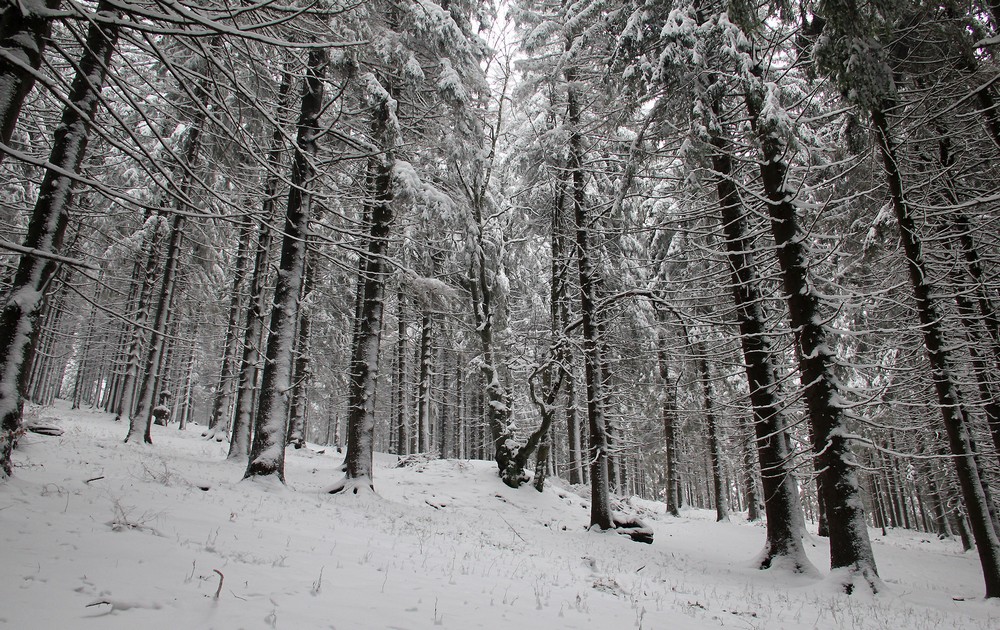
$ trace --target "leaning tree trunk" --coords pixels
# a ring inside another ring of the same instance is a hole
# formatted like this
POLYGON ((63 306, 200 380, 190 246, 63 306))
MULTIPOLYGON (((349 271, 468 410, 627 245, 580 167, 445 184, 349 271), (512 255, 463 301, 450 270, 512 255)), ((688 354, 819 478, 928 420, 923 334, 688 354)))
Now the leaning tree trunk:
MULTIPOLYGON (((763 484, 767 534, 765 547, 757 562, 762 570, 779 563, 797 572, 810 570, 811 566, 805 555, 798 526, 801 510, 792 470, 792 463, 779 401, 771 347, 766 335, 757 270, 749 243, 747 222, 732 175, 732 146, 718 131, 711 136, 713 168, 718 177, 717 190, 728 261, 731 268, 733 291, 752 407, 763 484)), ((718 120, 718 104, 713 102, 713 112, 718 120)))
MULTIPOLYGON (((42 61, 44 48, 49 38, 52 19, 44 14, 59 9, 61 0, 45 0, 43 5, 13 1, 0 11, 0 142, 9 145, 23 103, 33 86, 42 61)), ((0 163, 7 154, 0 150, 0 163)))
POLYGON ((805 237, 798 225, 793 191, 786 186, 787 166, 782 157, 786 151, 776 122, 762 117, 764 85, 758 80, 747 90, 744 100, 760 146, 760 173, 788 307, 789 316, 798 346, 796 354, 809 418, 818 473, 817 488, 822 520, 825 516, 830 542, 831 569, 848 569, 843 586, 850 594, 855 576, 864 579, 872 590, 879 590, 877 569, 869 538, 857 472, 857 460, 851 449, 851 434, 847 426, 847 419, 839 402, 842 397, 835 373, 834 347, 821 310, 821 300, 809 278, 809 262, 805 237))
POLYGON ((50 256, 58 254, 67 227, 72 197, 72 179, 69 174, 78 172, 85 155, 90 128, 95 118, 100 98, 100 91, 106 78, 111 57, 115 47, 119 28, 114 22, 120 18, 120 12, 111 8, 110 2, 101 1, 96 8, 102 24, 92 23, 88 30, 84 51, 69 93, 68 102, 54 135, 54 143, 48 162, 56 167, 45 172, 23 245, 34 253, 26 253, 21 256, 7 299, 0 312, 0 480, 12 473, 11 455, 21 430, 22 392, 18 391, 42 297, 58 266, 50 256))
POLYGON ((312 183, 315 171, 312 161, 318 150, 319 121, 323 104, 323 82, 327 68, 328 58, 326 49, 314 49, 309 52, 301 103, 284 226, 284 232, 269 328, 270 332, 266 346, 265 359, 250 454, 244 478, 261 478, 275 476, 284 484, 284 456, 292 377, 294 340, 298 311, 298 301, 304 277, 307 238, 313 199, 306 187, 312 183))
MULTIPOLYGON (((253 413, 260 352, 259 348, 263 331, 263 320, 266 304, 268 261, 272 238, 271 222, 275 213, 277 191, 280 180, 279 171, 285 146, 284 133, 279 122, 273 130, 266 165, 261 216, 258 226, 257 245, 250 278, 249 301, 244 330, 233 422, 227 459, 234 461, 241 461, 249 457, 253 413)), ((291 74, 286 69, 283 73, 278 92, 277 120, 280 120, 280 113, 287 109, 291 84, 291 74)))
POLYGON ((983 571, 987 597, 1000 597, 1000 543, 993 525, 971 441, 966 411, 961 399, 951 357, 947 347, 938 306, 932 296, 925 263, 922 244, 910 206, 904 194, 902 175, 899 170, 895 144, 890 132, 885 112, 889 107, 872 108, 871 114, 905 254, 920 326, 945 429, 983 571))

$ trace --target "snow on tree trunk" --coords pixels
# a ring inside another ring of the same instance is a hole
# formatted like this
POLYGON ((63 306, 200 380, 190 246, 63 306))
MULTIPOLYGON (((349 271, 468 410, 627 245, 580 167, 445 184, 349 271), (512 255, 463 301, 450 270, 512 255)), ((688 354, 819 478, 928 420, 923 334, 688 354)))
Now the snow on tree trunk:
POLYGON ((229 402, 233 386, 233 367, 238 337, 238 326, 239 314, 242 308, 242 286, 246 271, 252 223, 248 215, 240 219, 237 252, 234 268, 229 310, 219 379, 213 402, 208 428, 203 436, 209 439, 222 440, 229 429, 229 421, 225 416, 229 410, 229 402))
POLYGON ((408 454, 408 407, 406 399, 406 363, 407 349, 405 293, 403 289, 403 283, 400 282, 397 291, 397 336, 395 373, 394 378, 396 405, 394 410, 396 426, 396 454, 401 455, 408 454))
POLYGON ((185 221, 185 214, 178 213, 173 216, 168 246, 166 265, 163 274, 163 281, 154 317, 147 356, 138 391, 135 410, 129 418, 129 428, 124 442, 137 441, 141 432, 143 442, 152 444, 151 431, 153 420, 153 404, 156 394, 156 384, 165 343, 166 329, 176 278, 185 221))
POLYGON ((284 455, 292 382, 293 355, 299 298, 304 278, 306 249, 312 202, 310 191, 306 188, 312 181, 315 173, 312 161, 317 153, 317 139, 320 132, 319 120, 323 104, 323 82, 327 68, 328 58, 326 49, 314 49, 309 51, 294 153, 280 258, 259 397, 248 464, 244 478, 258 478, 275 476, 284 484, 284 455))
POLYGON ((417 403, 417 451, 421 453, 429 452, 431 401, 431 367, 432 329, 432 317, 429 309, 423 311, 421 319, 421 329, 419 353, 419 369, 417 403))
POLYGON ((771 106, 766 116, 763 111, 767 87, 755 72, 747 77, 749 83, 744 96, 752 127, 758 138, 760 154, 759 168, 788 307, 789 318, 795 333, 800 376, 804 390, 818 472, 817 489, 830 540, 831 569, 846 569, 843 587, 850 593, 856 577, 863 579, 874 592, 881 589, 868 532, 857 474, 858 464, 851 448, 852 437, 842 408, 831 338, 822 313, 820 299, 808 277, 809 260, 804 236, 799 227, 794 200, 795 193, 786 186, 787 166, 782 157, 786 152, 776 111, 771 106))
MULTIPOLYGON (((54 134, 53 146, 48 162, 57 168, 45 171, 23 244, 25 248, 48 254, 58 254, 68 224, 72 194, 72 179, 61 172, 78 173, 85 155, 90 127, 96 115, 100 90, 105 80, 118 35, 118 26, 111 24, 100 26, 93 22, 88 30, 85 49, 69 92, 68 101, 54 134)), ((11 455, 21 429, 22 392, 18 391, 42 297, 57 268, 56 260, 26 253, 21 257, 8 294, 0 312, 0 478, 5 478, 12 473, 11 455)), ((114 20, 120 15, 108 2, 103 1, 97 5, 97 13, 103 18, 114 20)))
MULTIPOLYGON (((266 285, 268 273, 268 260, 272 238, 270 223, 274 217, 281 159, 285 147, 284 133, 279 122, 273 130, 268 154, 260 222, 258 226, 257 244, 250 281, 249 298, 250 302, 245 322, 232 429, 227 460, 241 461, 249 457, 253 413, 264 315, 266 304, 266 285)), ((283 71, 278 93, 278 114, 287 109, 291 87, 291 72, 283 71)))
POLYGON ((962 402, 949 351, 946 345, 939 310, 932 297, 921 242, 909 204, 904 194, 903 181, 898 165, 895 144, 890 133, 885 111, 890 103, 883 103, 882 107, 872 107, 871 113, 892 202, 906 259, 920 326, 944 425, 968 516, 980 559, 988 598, 1000 597, 1000 543, 989 512, 989 508, 969 431, 966 411, 962 402))
MULTIPOLYGON (((160 262, 159 231, 165 223, 165 219, 158 214, 146 220, 143 229, 143 238, 139 256, 145 256, 144 272, 138 292, 137 301, 127 332, 130 338, 126 358, 125 374, 121 386, 121 392, 116 409, 116 422, 124 418, 131 418, 134 410, 134 399, 136 391, 136 380, 139 373, 142 351, 146 336, 146 325, 149 314, 149 303, 156 285, 160 262)), ((133 270, 139 270, 137 265, 133 270)))
POLYGON ((369 230, 367 248, 359 262, 359 286, 356 298, 356 316, 348 393, 347 451, 344 464, 344 478, 325 489, 330 494, 345 492, 356 494, 363 490, 373 491, 373 460, 375 417, 375 401, 386 282, 389 268, 386 258, 388 251, 388 239, 394 218, 393 205, 393 176, 396 165, 395 147, 398 140, 396 124, 397 104, 391 85, 384 88, 373 75, 369 75, 369 99, 373 111, 372 131, 383 151, 371 159, 368 179, 370 200, 366 200, 369 230))
POLYGON ((601 404, 603 400, 601 391, 603 382, 597 324, 597 308, 595 302, 597 281, 590 244, 590 219, 587 212, 583 166, 583 141, 580 129, 581 118, 576 88, 573 84, 576 72, 568 68, 564 73, 567 84, 567 117, 570 128, 568 169, 572 178, 572 201, 574 212, 576 247, 580 288, 580 302, 583 337, 588 426, 590 439, 588 455, 590 462, 591 500, 590 526, 605 530, 614 527, 610 503, 609 476, 609 448, 606 422, 601 404))
MULTIPOLYGON (((759 557, 758 566, 762 569, 778 566, 786 567, 795 572, 815 571, 805 555, 798 523, 802 517, 783 420, 777 395, 772 351, 766 335, 757 270, 747 235, 747 222, 732 175, 732 146, 717 130, 710 136, 713 149, 712 164, 717 176, 717 189, 726 249, 732 276, 732 285, 751 401, 763 486, 767 536, 765 547, 759 557)), ((713 103, 713 114, 718 120, 718 103, 713 103)))
MULTIPOLYGON (((180 156, 175 171, 179 180, 178 190, 174 201, 180 211, 173 215, 167 253, 167 258, 147 351, 147 358, 136 396, 135 411, 129 416, 129 429, 124 442, 136 441, 142 426, 144 443, 152 443, 153 403, 160 387, 161 368, 168 325, 171 315, 173 297, 180 260, 180 253, 186 219, 185 213, 190 212, 194 176, 191 169, 197 161, 201 148, 201 137, 210 97, 210 79, 207 72, 197 83, 193 92, 195 99, 199 101, 190 125, 184 132, 180 145, 180 156)), ((213 41, 213 48, 218 40, 217 36, 213 41)), ((203 58, 200 62, 203 66, 206 62, 203 58)))
MULTIPOLYGON (((45 46, 51 30, 51 18, 44 14, 48 11, 56 11, 62 0, 44 0, 42 4, 11 1, 0 12, 0 142, 9 145, 24 101, 35 83, 35 73, 40 68, 45 46)), ((0 163, 6 154, 0 150, 0 163)))

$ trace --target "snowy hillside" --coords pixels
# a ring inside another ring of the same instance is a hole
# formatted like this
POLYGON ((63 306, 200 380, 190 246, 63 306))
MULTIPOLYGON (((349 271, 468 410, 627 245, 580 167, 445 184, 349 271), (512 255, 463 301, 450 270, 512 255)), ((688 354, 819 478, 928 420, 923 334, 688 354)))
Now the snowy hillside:
POLYGON ((749 562, 763 545, 764 528, 743 523, 716 524, 710 511, 685 511, 681 519, 664 516, 662 505, 634 501, 656 533, 651 547, 618 535, 585 532, 588 512, 585 499, 565 487, 509 489, 498 481, 493 463, 449 460, 393 469, 395 457, 377 456, 376 497, 328 496, 318 491, 338 479, 338 454, 313 446, 287 454, 287 488, 239 482, 243 468, 225 461, 224 445, 202 440, 198 426, 184 432, 155 426, 154 447, 121 443, 126 428, 102 413, 71 412, 64 406, 41 414, 58 418, 65 432, 60 438, 28 434, 16 454, 15 478, 0 487, 0 533, 5 577, 0 582, 0 627, 19 629, 283 628, 299 630, 389 628, 644 628, 943 628, 994 629, 1000 627, 1000 604, 984 601, 979 562, 955 541, 939 541, 904 531, 872 532, 879 569, 890 591, 875 598, 840 595, 826 581, 828 551, 822 538, 808 543, 809 556, 822 575, 806 577, 749 569, 749 562))

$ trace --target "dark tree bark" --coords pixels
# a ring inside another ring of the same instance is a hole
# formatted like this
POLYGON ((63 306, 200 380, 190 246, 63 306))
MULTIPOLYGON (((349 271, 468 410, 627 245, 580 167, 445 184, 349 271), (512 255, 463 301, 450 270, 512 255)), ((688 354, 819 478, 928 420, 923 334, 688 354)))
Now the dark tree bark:
POLYGON ((298 449, 305 446, 308 402, 307 398, 308 386, 311 375, 310 369, 311 361, 310 350, 312 317, 311 312, 311 300, 315 279, 315 261, 309 254, 307 245, 304 278, 298 316, 298 326, 295 345, 292 396, 292 400, 288 430, 287 443, 298 449))
POLYGON ((427 453, 430 449, 431 413, 431 362, 433 331, 432 318, 430 308, 426 307, 423 311, 421 318, 420 340, 418 360, 417 426, 417 451, 421 453, 427 453))
MULTIPOLYGON (((249 298, 250 302, 245 323, 232 430, 227 460, 241 461, 249 457, 253 420, 253 411, 263 329, 263 321, 266 305, 266 284, 268 273, 268 260, 272 238, 272 232, 269 225, 275 213, 277 193, 280 180, 278 175, 285 144, 283 131, 278 123, 272 133, 267 159, 267 170, 265 175, 261 216, 258 227, 257 244, 250 281, 249 298)), ((278 114, 287 108, 291 89, 291 73, 286 69, 283 73, 278 92, 278 114)))
POLYGON ((713 405, 713 395, 711 385, 711 376, 706 354, 704 340, 700 339, 694 342, 695 360, 697 366, 702 394, 703 410, 705 417, 709 447, 710 462, 712 467, 713 487, 716 502, 717 522, 729 521, 728 493, 725 483, 725 474, 723 469, 721 443, 718 434, 717 422, 713 405))
POLYGON ((762 516, 763 508, 760 497, 754 452, 755 435, 753 429, 745 416, 740 417, 740 427, 744 442, 743 453, 744 479, 747 508, 747 520, 751 522, 759 521, 762 516))
POLYGON ((408 418, 406 398, 406 363, 407 349, 405 293, 401 281, 397 288, 397 335, 394 379, 396 451, 397 455, 404 455, 408 453, 408 434, 407 430, 408 418))
POLYGON ((284 225, 284 232, 269 327, 261 385, 248 464, 243 478, 262 478, 274 476, 284 484, 284 451, 291 392, 295 328, 298 317, 298 304, 305 273, 306 244, 313 200, 308 187, 312 182, 315 172, 313 161, 318 149, 317 140, 321 131, 319 119, 323 108, 323 83, 328 63, 327 50, 314 49, 309 52, 301 102, 284 225))
POLYGON ((225 339, 218 383, 214 398, 207 431, 202 435, 207 438, 221 441, 225 438, 229 429, 229 403, 234 384, 234 361, 239 333, 239 317, 242 307, 242 289, 247 267, 248 251, 252 235, 251 231, 253 223, 249 216, 240 217, 237 252, 233 272, 233 277, 225 339))
MULTIPOLYGON (((146 342, 146 326, 149 316, 150 303, 157 284, 161 253, 158 234, 163 218, 158 214, 145 222, 142 246, 139 253, 145 260, 141 282, 136 280, 139 285, 137 299, 127 330, 129 341, 124 374, 121 387, 121 392, 116 408, 116 421, 120 421, 123 417, 128 419, 132 417, 135 405, 136 383, 139 373, 143 347, 146 342)), ((138 260, 134 270, 139 271, 138 260)))
POLYGON ((787 166, 783 159, 786 148, 775 123, 762 117, 764 84, 758 80, 746 90, 745 103, 759 144, 761 181, 763 186, 789 313, 797 345, 796 350, 813 440, 813 451, 817 462, 819 503, 828 528, 832 569, 846 568, 849 572, 843 587, 850 593, 855 575, 864 579, 872 590, 879 590, 877 570, 869 539, 857 472, 857 461, 851 450, 851 435, 840 402, 842 398, 836 377, 833 344, 822 313, 820 299, 809 279, 809 259, 804 235, 799 227, 794 202, 794 191, 786 187, 787 166))
MULTIPOLYGON (((51 18, 45 15, 45 10, 53 11, 59 8, 62 0, 44 0, 44 6, 20 2, 11 2, 0 10, 0 142, 9 146, 23 102, 35 83, 35 74, 40 68, 45 46, 51 30, 51 18)), ((0 151, 0 163, 7 153, 0 151)))
POLYGON ((569 157, 567 168, 571 175, 580 293, 580 309, 582 323, 588 422, 591 493, 590 526, 605 530, 614 527, 610 503, 609 476, 609 449, 606 420, 601 405, 603 379, 597 325, 597 309, 595 301, 597 284, 597 273, 593 263, 590 240, 590 219, 587 212, 583 166, 583 139, 581 129, 581 113, 575 86, 575 71, 567 68, 564 72, 568 86, 567 97, 567 115, 569 127, 569 157))
MULTIPOLYGON (((143 443, 152 443, 151 432, 156 387, 166 334, 166 329, 178 268, 186 214, 178 213, 173 216, 167 251, 167 260, 163 275, 162 285, 153 321, 147 356, 138 391, 135 411, 129 417, 129 429, 125 438, 125 442, 137 440, 141 431, 143 443)), ((197 140, 193 139, 191 146, 197 146, 197 140)))
POLYGON ((666 512, 675 517, 681 516, 679 510, 680 506, 679 495, 680 479, 676 431, 677 415, 677 397, 676 392, 678 376, 671 371, 668 356, 665 334, 662 328, 666 322, 666 312, 662 309, 657 311, 657 316, 662 329, 658 333, 658 370, 663 390, 663 400, 661 404, 661 417, 664 429, 664 440, 666 471, 665 476, 665 496, 666 512))
MULTIPOLYGON (((762 480, 766 518, 767 540, 759 560, 760 569, 770 568, 778 559, 796 572, 809 570, 811 566, 805 556, 797 523, 801 518, 801 509, 791 467, 791 458, 777 394, 772 351, 766 335, 756 268, 747 236, 747 222, 732 175, 732 145, 716 130, 710 139, 713 147, 712 164, 717 177, 717 190, 728 261, 731 269, 733 291, 753 413, 762 480)), ((713 103, 713 112, 718 120, 718 103, 713 103)))
MULTIPOLYGON (((58 255, 68 223, 72 196, 72 179, 61 172, 78 173, 85 155, 91 126, 95 118, 100 98, 99 92, 106 78, 110 61, 118 37, 118 27, 111 24, 104 26, 92 23, 87 34, 84 51, 70 89, 69 104, 64 110, 54 134, 53 148, 48 161, 60 170, 49 169, 45 172, 23 245, 26 249, 58 255)), ((41 299, 59 265, 52 258, 26 253, 21 256, 10 288, 0 312, 0 480, 12 473, 11 455, 21 430, 22 392, 18 391, 27 358, 30 354, 29 345, 37 319, 41 299)), ((120 13, 103 0, 97 7, 97 16, 108 19, 118 19, 120 13)))
POLYGON ((903 179, 899 169, 896 148, 885 113, 891 103, 885 103, 880 107, 873 107, 871 113, 893 206, 907 263, 921 330, 944 425, 973 535, 975 539, 983 571, 987 597, 1000 597, 1000 543, 993 525, 971 441, 965 407, 962 403, 942 328, 938 307, 931 295, 921 241, 911 209, 903 191, 903 179))

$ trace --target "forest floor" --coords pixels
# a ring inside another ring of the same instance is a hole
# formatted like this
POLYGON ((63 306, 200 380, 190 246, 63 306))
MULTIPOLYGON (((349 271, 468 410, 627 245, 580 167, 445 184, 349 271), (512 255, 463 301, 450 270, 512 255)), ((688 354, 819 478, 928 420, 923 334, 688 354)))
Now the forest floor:
POLYGON ((651 547, 613 533, 587 532, 587 493, 556 481, 539 494, 530 485, 515 491, 500 483, 492 462, 442 460, 395 469, 395 456, 377 455, 376 496, 329 496, 319 491, 339 479, 340 454, 314 445, 287 452, 287 485, 240 481, 244 467, 225 461, 225 445, 201 439, 201 428, 154 427, 154 446, 121 443, 127 428, 106 414, 70 410, 61 403, 39 415, 58 419, 63 436, 26 435, 17 451, 15 477, 0 486, 0 627, 22 630, 103 629, 363 629, 473 628, 530 630, 537 628, 667 629, 740 628, 1000 629, 1000 602, 986 601, 976 553, 963 553, 959 543, 901 530, 871 531, 880 573, 888 588, 881 594, 840 595, 830 579, 827 542, 818 538, 807 541, 807 553, 819 572, 807 576, 751 569, 751 561, 764 545, 764 527, 743 522, 715 523, 714 512, 688 509, 677 519, 665 515, 662 504, 632 499, 620 507, 640 514, 656 534, 651 547))

